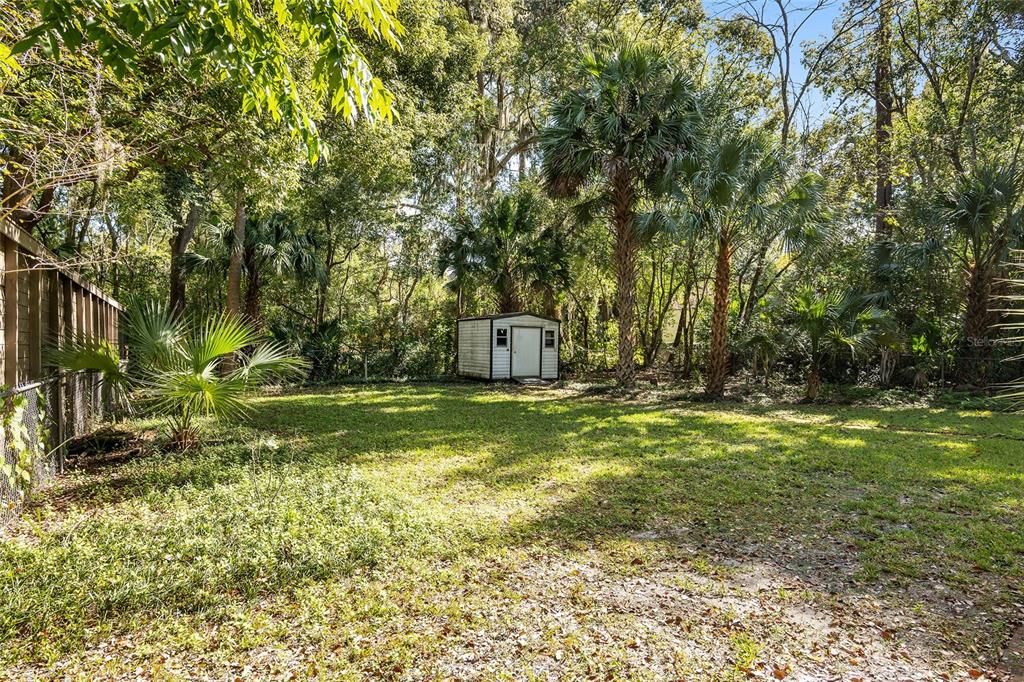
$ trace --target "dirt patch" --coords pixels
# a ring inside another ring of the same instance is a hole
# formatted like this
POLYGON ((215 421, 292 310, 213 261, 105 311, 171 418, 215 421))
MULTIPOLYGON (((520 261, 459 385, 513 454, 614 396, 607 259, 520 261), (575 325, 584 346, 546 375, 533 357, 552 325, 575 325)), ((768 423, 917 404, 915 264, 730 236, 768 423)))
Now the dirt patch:
POLYGON ((134 460, 150 456, 157 451, 153 444, 154 434, 131 432, 110 427, 106 427, 86 436, 69 442, 65 462, 66 474, 54 484, 34 495, 30 507, 49 507, 58 512, 63 512, 74 506, 92 501, 100 493, 106 500, 116 500, 122 492, 134 484, 133 476, 118 470, 134 460))
POLYGON ((147 453, 153 438, 112 427, 105 427, 89 435, 70 441, 67 448, 66 465, 68 469, 88 473, 122 465, 147 453))
POLYGON ((970 671, 981 672, 969 662, 950 657, 938 647, 913 635, 918 624, 912 614, 868 596, 837 598, 765 562, 740 565, 726 576, 713 579, 673 559, 646 567, 641 575, 625 575, 603 568, 601 559, 574 561, 554 556, 508 575, 509 585, 522 599, 483 614, 483 621, 494 625, 473 631, 471 640, 447 642, 437 671, 458 679, 485 679, 504 671, 520 671, 525 678, 556 679, 611 672, 645 674, 657 679, 704 679, 743 678, 811 680, 835 679, 912 680, 969 679, 970 671))
POLYGON ((1020 623, 1016 628, 1002 649, 999 665, 997 671, 1007 679, 1015 682, 1024 681, 1024 623, 1020 623))

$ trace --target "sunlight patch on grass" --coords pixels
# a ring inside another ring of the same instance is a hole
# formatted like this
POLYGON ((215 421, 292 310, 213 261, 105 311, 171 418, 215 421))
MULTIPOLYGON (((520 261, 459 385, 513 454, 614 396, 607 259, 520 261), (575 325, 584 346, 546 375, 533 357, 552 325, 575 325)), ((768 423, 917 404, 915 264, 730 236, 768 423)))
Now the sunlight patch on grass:
POLYGON ((432 412, 437 410, 437 408, 428 404, 420 404, 422 405, 397 406, 388 406, 380 409, 380 413, 385 414, 416 413, 427 412, 432 412))
POLYGON ((843 437, 826 435, 822 435, 820 438, 821 442, 838 448, 862 448, 866 446, 866 442, 863 438, 843 437))
MULTIPOLYGON (((729 596, 721 584, 736 568, 711 557, 767 555, 785 571, 818 570, 825 580, 881 586, 924 579, 951 588, 1019 582, 1024 562, 1024 475, 1019 442, 998 435, 1018 431, 1020 422, 1005 414, 964 420, 949 410, 804 407, 762 409, 742 406, 657 405, 575 398, 564 393, 468 386, 365 386, 256 399, 251 423, 217 434, 221 444, 189 455, 153 455, 83 480, 72 475, 59 481, 53 500, 29 512, 12 538, 0 546, 0 662, 54 661, 129 631, 140 650, 158 653, 168 647, 229 661, 297 639, 322 662, 339 646, 344 662, 317 670, 323 679, 345 678, 346 665, 383 677, 444 655, 451 638, 490 628, 508 632, 522 624, 490 621, 508 616, 531 599, 508 581, 510 571, 540 572, 550 561, 583 561, 613 575, 646 581, 659 561, 681 562, 687 569, 674 583, 708 597, 729 596), (250 451, 237 442, 275 433, 288 455, 264 472, 253 473, 250 451), (57 493, 68 495, 73 503, 61 507, 57 493)), ((530 656, 573 658, 589 625, 546 630, 530 656)), ((761 640, 742 641, 742 626, 715 642, 740 660, 756 659, 761 640)), ((581 608, 604 609, 578 572, 566 593, 581 608)), ((620 639, 602 649, 613 662, 638 655, 635 643, 620 639)), ((600 627, 627 627, 624 613, 608 612, 600 627)), ((82 668, 95 673, 103 656, 82 668)), ((988 592, 990 600, 1016 598, 988 592)))

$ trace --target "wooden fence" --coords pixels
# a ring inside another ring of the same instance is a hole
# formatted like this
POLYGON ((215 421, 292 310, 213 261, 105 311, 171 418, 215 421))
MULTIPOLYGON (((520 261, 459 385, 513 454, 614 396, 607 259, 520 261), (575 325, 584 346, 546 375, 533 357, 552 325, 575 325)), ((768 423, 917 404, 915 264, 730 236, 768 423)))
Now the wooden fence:
POLYGON ((28 234, 11 225, 0 223, 0 245, 3 249, 2 284, 0 291, 0 361, 3 367, 3 386, 0 392, 3 427, 0 431, 0 523, 18 509, 26 491, 63 469, 63 451, 68 440, 88 432, 102 416, 106 407, 100 377, 83 373, 59 374, 44 366, 45 348, 79 338, 102 338, 119 347, 121 305, 98 288, 56 265, 56 258, 28 234))

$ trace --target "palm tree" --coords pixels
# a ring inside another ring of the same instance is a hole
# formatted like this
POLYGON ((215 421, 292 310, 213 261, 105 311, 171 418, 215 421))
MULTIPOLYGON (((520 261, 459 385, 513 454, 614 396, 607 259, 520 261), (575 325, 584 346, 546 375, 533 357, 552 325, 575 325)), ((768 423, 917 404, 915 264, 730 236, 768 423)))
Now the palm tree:
MULTIPOLYGON (((265 216, 248 218, 245 230, 245 241, 242 251, 242 271, 245 281, 243 316, 259 326, 261 318, 261 303, 263 286, 268 275, 290 275, 301 280, 322 277, 322 269, 317 259, 315 246, 307 236, 299 232, 286 214, 272 213, 265 216)), ((194 249, 184 253, 182 267, 186 275, 203 275, 213 282, 223 282, 230 268, 230 256, 235 235, 234 230, 211 230, 208 239, 197 242, 194 249)))
POLYGON ((538 237, 530 249, 527 265, 524 273, 526 277, 525 287, 540 299, 542 313, 551 317, 558 317, 558 292, 569 287, 572 280, 572 273, 570 265, 570 238, 561 225, 548 225, 541 230, 538 237))
POLYGON ((614 266, 616 281, 616 311, 619 326, 617 380, 625 388, 634 385, 636 344, 634 324, 637 253, 660 230, 671 228, 671 222, 663 213, 653 210, 653 203, 669 196, 674 188, 674 181, 684 156, 692 154, 700 138, 702 119, 692 84, 659 48, 646 44, 622 45, 584 56, 580 71, 581 86, 557 99, 548 110, 548 124, 539 132, 543 156, 542 171, 547 189, 553 196, 576 197, 585 192, 588 198, 577 207, 582 216, 605 215, 614 239, 614 266))
POLYGON ((300 233, 286 214, 277 212, 251 221, 246 231, 246 238, 243 253, 243 266, 246 277, 246 286, 244 300, 244 316, 258 325, 261 319, 261 297, 265 277, 270 273, 280 276, 287 274, 306 281, 323 276, 314 246, 305 234, 300 233))
POLYGON ((461 317, 464 313, 466 292, 471 286, 478 267, 474 242, 476 228, 472 221, 463 216, 455 221, 453 231, 441 239, 438 250, 437 272, 441 277, 448 276, 447 287, 455 293, 457 317, 461 317))
POLYGON ((152 303, 133 310, 125 317, 129 354, 127 366, 122 367, 115 348, 107 341, 85 338, 49 352, 50 363, 63 369, 97 371, 103 376, 105 386, 121 395, 121 404, 130 405, 127 394, 137 395, 168 420, 172 448, 186 449, 198 444, 199 436, 196 421, 200 416, 237 417, 246 413, 245 393, 249 387, 272 377, 283 376, 299 371, 304 363, 289 353, 285 344, 263 341, 251 323, 224 314, 193 325, 169 308, 152 303))
POLYGON ((752 230, 757 220, 763 218, 767 207, 774 199, 772 193, 781 177, 781 159, 762 138, 742 131, 721 137, 718 144, 710 146, 704 161, 693 176, 692 188, 694 211, 701 227, 713 235, 716 242, 716 251, 708 371, 705 390, 710 398, 722 398, 728 367, 728 310, 732 255, 743 232, 752 230))
POLYGON ((568 281, 568 254, 565 235, 554 225, 545 225, 540 205, 542 197, 537 196, 528 185, 522 185, 513 192, 496 196, 486 204, 477 221, 465 215, 457 221, 452 234, 443 240, 439 252, 438 269, 444 274, 450 274, 449 286, 460 296, 473 280, 485 282, 493 292, 499 313, 520 312, 531 294, 540 295, 546 309, 553 308, 557 288, 568 281))
POLYGON ((992 291, 1000 263, 1006 259, 1010 249, 1019 246, 1024 238, 1024 177, 1015 169, 983 164, 971 174, 962 176, 946 196, 946 222, 958 239, 949 240, 950 246, 947 250, 963 267, 967 280, 963 324, 964 341, 985 348, 985 344, 977 342, 989 338, 996 320, 991 307, 992 291))
POLYGON ((823 360, 847 352, 855 355, 864 353, 874 348, 880 335, 891 327, 891 318, 883 311, 867 303, 864 297, 849 295, 844 296, 836 292, 820 294, 810 287, 804 287, 795 294, 790 303, 791 322, 808 339, 810 360, 807 375, 806 398, 814 401, 818 396, 821 384, 821 372, 823 360))
POLYGON ((715 239, 716 249, 708 370, 705 393, 714 400, 722 397, 728 372, 728 323, 732 257, 736 249, 748 238, 757 238, 767 244, 780 238, 790 247, 803 243, 811 225, 818 223, 823 183, 816 174, 804 174, 792 177, 785 159, 776 147, 762 134, 728 128, 716 137, 719 142, 708 146, 704 157, 690 172, 690 204, 697 226, 715 239))
POLYGON ((539 218, 536 198, 528 193, 502 195, 488 203, 482 214, 476 231, 475 254, 479 263, 478 270, 494 290, 499 312, 508 313, 522 310, 525 279, 532 247, 538 231, 539 218))

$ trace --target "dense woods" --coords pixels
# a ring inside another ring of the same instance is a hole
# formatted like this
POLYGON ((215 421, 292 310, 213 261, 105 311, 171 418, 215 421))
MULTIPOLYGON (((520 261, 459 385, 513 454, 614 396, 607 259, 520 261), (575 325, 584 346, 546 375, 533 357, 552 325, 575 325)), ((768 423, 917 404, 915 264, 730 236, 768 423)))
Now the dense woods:
POLYGON ((144 1, 123 7, 79 0, 70 3, 26 2, 0 5, 0 162, 3 170, 2 217, 41 241, 66 263, 132 307, 155 300, 197 320, 228 310, 305 357, 309 382, 350 377, 434 377, 453 371, 456 317, 524 309, 562 318, 562 366, 574 375, 610 374, 627 387, 642 379, 698 382, 711 397, 721 397, 734 380, 804 384, 811 399, 827 384, 987 386, 1016 376, 1002 310, 1014 307, 1008 268, 1024 235, 1021 146, 1024 141, 1024 15, 1012 0, 850 0, 842 4, 651 2, 343 2, 144 1))

